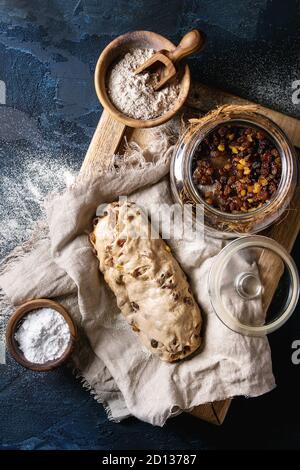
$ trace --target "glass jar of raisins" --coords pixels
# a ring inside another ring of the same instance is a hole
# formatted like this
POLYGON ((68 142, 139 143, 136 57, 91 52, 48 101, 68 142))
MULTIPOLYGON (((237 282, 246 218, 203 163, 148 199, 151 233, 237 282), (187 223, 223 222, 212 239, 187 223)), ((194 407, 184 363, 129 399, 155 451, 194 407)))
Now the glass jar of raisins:
POLYGON ((289 207, 297 182, 297 163, 295 149, 283 131, 270 119, 243 106, 228 107, 213 112, 199 120, 195 120, 181 138, 175 149, 171 165, 171 188, 175 201, 181 204, 192 204, 194 208, 201 206, 205 231, 215 237, 228 239, 260 232, 282 217, 289 207))

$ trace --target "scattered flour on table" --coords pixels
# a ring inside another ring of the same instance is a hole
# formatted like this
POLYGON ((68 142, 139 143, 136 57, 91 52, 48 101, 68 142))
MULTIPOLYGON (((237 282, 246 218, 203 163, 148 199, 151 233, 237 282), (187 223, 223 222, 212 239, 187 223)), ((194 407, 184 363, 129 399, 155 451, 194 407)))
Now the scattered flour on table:
POLYGON ((62 356, 68 345, 70 340, 70 331, 67 323, 61 314, 50 308, 41 308, 26 315, 24 320, 15 334, 15 338, 26 359, 33 363, 39 364, 43 364, 49 361, 57 359, 62 356))
POLYGON ((107 90, 112 102, 121 112, 130 117, 143 120, 152 119, 163 115, 173 107, 178 97, 180 89, 178 84, 174 83, 166 86, 159 91, 155 91, 153 87, 155 81, 152 74, 147 72, 135 75, 133 72, 156 52, 152 49, 141 49, 137 48, 131 50, 118 62, 112 67, 108 76, 107 85, 107 90))
MULTIPOLYGON (((76 170, 71 167, 69 155, 54 156, 51 151, 40 149, 24 149, 22 145, 17 142, 10 144, 10 152, 4 145, 0 146, 0 158, 2 163, 0 179, 0 262, 16 247, 31 239, 36 229, 36 223, 45 218, 44 199, 49 192, 60 191, 73 182, 76 176, 76 170), (14 154, 17 154, 17 165, 14 160, 14 154)), ((7 321, 13 310, 10 306, 2 304, 0 312, 0 364, 5 363, 5 333, 7 321)))
POLYGON ((28 240, 32 235, 35 228, 35 223, 44 217, 44 199, 48 193, 55 191, 61 191, 70 183, 72 183, 75 177, 75 172, 63 158, 59 161, 58 159, 54 160, 51 155, 35 156, 34 157, 29 154, 20 159, 17 170, 13 163, 1 169, 0 188, 0 260, 6 255, 15 247, 28 240))

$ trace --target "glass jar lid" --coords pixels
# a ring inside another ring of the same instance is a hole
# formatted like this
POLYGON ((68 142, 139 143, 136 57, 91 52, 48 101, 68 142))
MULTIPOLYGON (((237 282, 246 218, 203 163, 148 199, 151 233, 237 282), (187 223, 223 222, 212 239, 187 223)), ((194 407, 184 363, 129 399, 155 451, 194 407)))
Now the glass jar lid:
POLYGON ((299 277, 296 265, 292 258, 282 246, 268 237, 256 235, 236 239, 225 246, 215 258, 210 270, 208 284, 211 304, 218 318, 229 328, 235 332, 250 336, 263 336, 276 330, 282 326, 295 310, 299 296, 299 277))

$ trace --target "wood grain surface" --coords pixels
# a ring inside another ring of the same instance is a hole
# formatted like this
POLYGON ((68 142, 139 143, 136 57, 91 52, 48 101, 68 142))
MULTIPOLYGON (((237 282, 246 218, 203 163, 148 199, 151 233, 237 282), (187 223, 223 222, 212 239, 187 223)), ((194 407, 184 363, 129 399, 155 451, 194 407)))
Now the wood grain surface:
MULTIPOLYGON (((113 119, 107 112, 103 111, 102 115, 84 160, 81 171, 85 171, 98 165, 104 167, 108 165, 111 156, 115 153, 121 153, 125 136, 128 141, 135 141, 145 148, 150 140, 152 133, 151 129, 131 129, 113 119)), ((290 252, 297 237, 300 227, 300 219, 299 215, 300 205, 300 189, 298 184, 292 203, 291 208, 284 220, 262 233, 276 240, 290 252)), ((250 102, 225 92, 197 83, 194 94, 188 99, 188 105, 201 113, 206 112, 222 104, 251 104, 250 102)), ((195 408, 190 413, 201 419, 217 425, 222 424, 230 407, 231 399, 201 405, 195 408)), ((258 105, 260 112, 272 119, 284 130, 295 146, 300 148, 300 121, 294 118, 258 105)), ((282 265, 278 263, 269 271, 270 275, 267 281, 270 281, 269 288, 265 295, 264 302, 266 306, 270 303, 282 272, 282 265)), ((270 259, 262 258, 261 263, 265 266, 269 265, 270 259)))

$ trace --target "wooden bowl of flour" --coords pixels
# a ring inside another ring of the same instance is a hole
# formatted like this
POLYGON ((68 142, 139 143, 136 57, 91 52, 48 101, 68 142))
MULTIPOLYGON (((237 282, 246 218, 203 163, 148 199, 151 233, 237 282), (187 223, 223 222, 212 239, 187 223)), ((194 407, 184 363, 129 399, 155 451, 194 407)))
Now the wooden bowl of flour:
POLYGON ((18 307, 14 313, 10 318, 6 330, 6 345, 10 353, 15 360, 24 367, 33 371, 44 372, 55 369, 60 366, 68 360, 73 352, 78 335, 77 328, 73 320, 67 310, 60 304, 48 299, 34 299, 26 302, 18 307), (30 362, 25 356, 20 348, 15 336, 20 326, 25 319, 27 315, 37 310, 43 309, 44 308, 48 308, 55 311, 63 317, 70 331, 70 338, 66 348, 63 350, 62 355, 56 359, 43 363, 30 362))
POLYGON ((144 31, 135 31, 118 37, 110 43, 102 52, 98 60, 95 71, 95 86, 97 95, 103 107, 117 120, 130 127, 139 128, 148 128, 160 125, 171 119, 182 107, 187 98, 190 87, 190 71, 188 65, 180 65, 176 78, 178 81, 179 92, 174 104, 171 109, 160 115, 152 119, 136 119, 123 114, 113 103, 107 90, 107 77, 111 67, 129 51, 135 49, 153 49, 156 51, 165 50, 172 51, 176 47, 171 41, 160 35, 152 32, 144 31))

